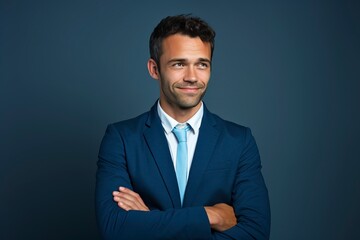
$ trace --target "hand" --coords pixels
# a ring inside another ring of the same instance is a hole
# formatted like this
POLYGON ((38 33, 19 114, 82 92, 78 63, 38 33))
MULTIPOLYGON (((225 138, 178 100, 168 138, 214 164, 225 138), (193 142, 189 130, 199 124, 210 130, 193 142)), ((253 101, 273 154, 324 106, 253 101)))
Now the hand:
POLYGON ((113 194, 113 200, 117 203, 119 207, 127 211, 131 210, 148 211, 149 211, 149 209, 144 203, 139 194, 127 188, 123 187, 119 187, 119 191, 114 191, 113 194))
POLYGON ((210 224, 212 229, 219 231, 224 231, 229 229, 237 224, 237 219, 236 219, 233 207, 228 205, 224 203, 220 203, 210 207, 205 207, 205 210, 208 216, 210 224))

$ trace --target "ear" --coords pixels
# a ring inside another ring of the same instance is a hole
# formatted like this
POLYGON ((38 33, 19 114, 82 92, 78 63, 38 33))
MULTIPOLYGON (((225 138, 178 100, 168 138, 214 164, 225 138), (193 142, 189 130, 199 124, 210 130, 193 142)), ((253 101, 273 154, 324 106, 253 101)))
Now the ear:
POLYGON ((156 60, 154 60, 150 58, 148 61, 147 65, 149 73, 151 77, 157 80, 159 80, 159 69, 155 61, 156 60))

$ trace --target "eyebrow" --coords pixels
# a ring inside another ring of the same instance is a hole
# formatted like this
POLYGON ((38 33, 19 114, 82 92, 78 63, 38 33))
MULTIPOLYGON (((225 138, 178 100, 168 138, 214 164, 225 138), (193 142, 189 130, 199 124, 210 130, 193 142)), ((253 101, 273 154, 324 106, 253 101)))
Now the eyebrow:
MULTIPOLYGON (((176 62, 185 62, 189 61, 185 58, 176 58, 169 60, 168 63, 169 64, 176 62)), ((210 60, 206 58, 198 58, 197 61, 200 62, 206 62, 210 64, 211 64, 211 60, 210 60)))

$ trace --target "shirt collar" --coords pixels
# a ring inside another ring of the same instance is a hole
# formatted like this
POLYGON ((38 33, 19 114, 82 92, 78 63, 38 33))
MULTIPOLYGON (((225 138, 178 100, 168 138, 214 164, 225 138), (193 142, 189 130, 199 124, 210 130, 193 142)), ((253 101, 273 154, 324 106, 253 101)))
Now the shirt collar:
MULTIPOLYGON (((172 130, 179 122, 178 122, 170 116, 162 109, 160 105, 160 101, 158 101, 157 108, 159 117, 160 117, 161 122, 164 129, 167 134, 171 132, 172 130)), ((199 129, 200 128, 203 115, 203 104, 201 101, 201 106, 199 110, 194 114, 194 116, 189 119, 186 123, 188 123, 191 127, 191 128, 194 133, 194 134, 198 133, 199 129)))

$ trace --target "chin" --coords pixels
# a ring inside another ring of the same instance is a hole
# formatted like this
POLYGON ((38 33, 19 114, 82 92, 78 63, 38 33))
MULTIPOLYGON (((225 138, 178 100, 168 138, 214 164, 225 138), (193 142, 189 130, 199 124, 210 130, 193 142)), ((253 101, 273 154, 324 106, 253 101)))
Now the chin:
POLYGON ((198 106, 201 101, 202 100, 199 100, 195 102, 194 101, 188 102, 181 102, 177 105, 181 108, 184 109, 190 109, 195 107, 198 106))

